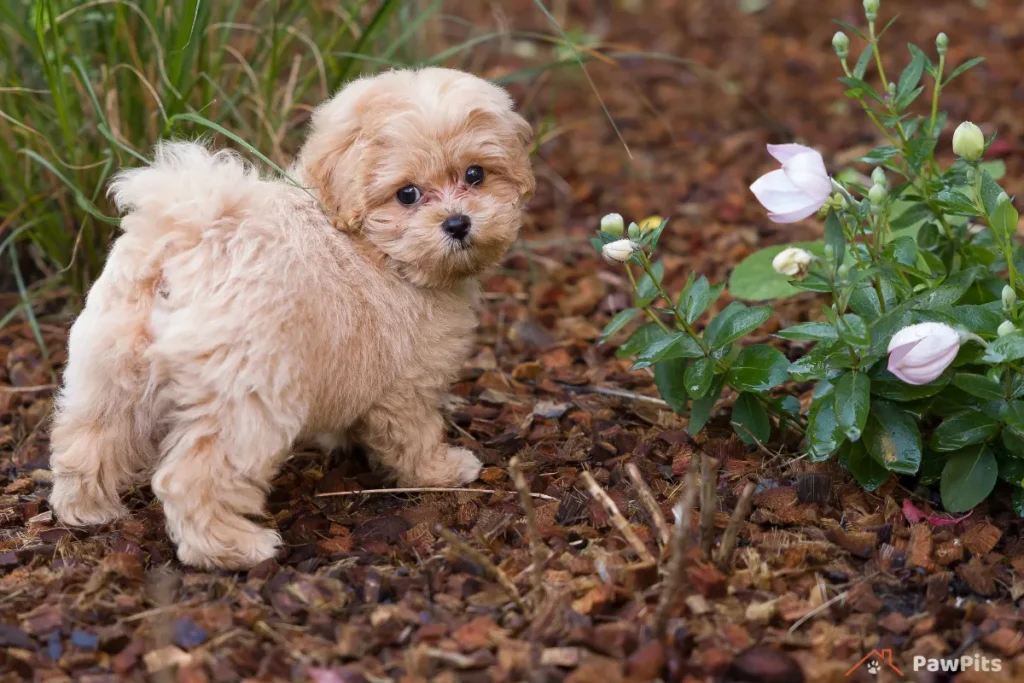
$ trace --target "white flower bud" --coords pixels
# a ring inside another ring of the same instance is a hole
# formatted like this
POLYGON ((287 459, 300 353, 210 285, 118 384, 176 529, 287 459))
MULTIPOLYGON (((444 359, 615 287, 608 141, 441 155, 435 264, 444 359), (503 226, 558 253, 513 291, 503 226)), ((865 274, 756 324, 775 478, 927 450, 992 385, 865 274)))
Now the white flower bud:
POLYGON ((602 249, 602 255, 607 262, 612 263, 626 263, 632 256, 633 252, 639 248, 639 245, 628 239, 621 239, 604 245, 602 249))
POLYGON ((843 31, 837 31, 834 35, 832 41, 833 48, 840 59, 844 59, 848 58, 850 42, 848 37, 843 31))
POLYGON ((841 280, 845 280, 849 274, 851 269, 848 264, 844 263, 837 268, 837 275, 841 280))
POLYGON ((862 0, 866 18, 870 21, 874 21, 877 17, 880 7, 880 0, 862 0))
POLYGON ((880 167, 876 167, 872 172, 871 177, 872 180, 875 185, 880 185, 887 188, 887 178, 884 169, 880 167))
POLYGON ((956 357, 962 340, 959 333, 948 325, 942 323, 928 322, 909 326, 902 329, 893 336, 888 347, 888 370, 904 382, 914 385, 925 385, 937 379, 956 357))
POLYGON ((1012 322, 1007 320, 1002 322, 998 327, 997 332, 999 337, 1004 337, 1013 333, 1016 332, 1016 327, 1012 322))
POLYGON ((611 213, 602 217, 600 224, 601 231, 618 236, 622 236, 624 231, 624 219, 619 213, 611 213))
POLYGON ((627 231, 628 237, 632 240, 639 240, 641 233, 639 226, 635 222, 631 222, 628 227, 627 231))
POLYGON ((969 162, 976 161, 982 157, 985 147, 985 141, 983 133, 979 127, 971 122, 967 121, 960 124, 955 131, 953 137, 953 150, 956 155, 969 162))
POLYGON ((793 247, 790 247, 785 249, 773 258, 772 266, 776 273, 798 279, 803 277, 807 272, 811 263, 815 259, 812 254, 802 249, 793 247))
POLYGON ((885 187, 881 185, 875 184, 869 189, 868 197, 873 206, 879 206, 883 204, 887 196, 887 192, 885 187))
POLYGON ((940 32, 936 38, 936 47, 937 51, 940 56, 944 56, 948 50, 948 46, 949 42, 948 37, 944 32, 940 32))
POLYGON ((1015 304, 1016 304, 1017 298, 1016 294, 1012 287, 1006 285, 1002 290, 1001 297, 1003 310, 1008 313, 1012 311, 1015 304))

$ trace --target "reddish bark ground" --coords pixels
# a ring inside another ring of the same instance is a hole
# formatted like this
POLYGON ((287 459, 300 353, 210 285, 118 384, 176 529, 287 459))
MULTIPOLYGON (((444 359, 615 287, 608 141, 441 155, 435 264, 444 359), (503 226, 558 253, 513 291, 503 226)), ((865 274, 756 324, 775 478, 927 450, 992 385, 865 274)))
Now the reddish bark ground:
MULTIPOLYGON (((331 465, 310 454, 298 454, 276 480, 269 511, 288 544, 281 556, 246 573, 199 573, 178 565, 149 490, 130 494, 131 517, 107 528, 69 531, 48 514, 47 418, 52 398, 49 375, 27 325, 12 323, 0 338, 0 680, 131 680, 510 681, 726 680, 731 681, 870 680, 866 666, 849 678, 844 673, 873 649, 889 651, 907 679, 941 681, 952 676, 912 671, 913 657, 968 654, 1002 658, 1002 672, 962 674, 957 680, 1024 681, 1024 575, 1022 525, 1001 494, 955 526, 909 524, 900 507, 907 496, 926 509, 933 500, 893 481, 874 494, 863 493, 836 464, 813 465, 799 458, 798 440, 782 435, 769 452, 748 450, 729 437, 727 400, 704 435, 690 439, 683 420, 658 404, 652 379, 595 342, 599 329, 626 301, 620 276, 596 258, 586 240, 601 214, 615 209, 633 218, 659 213, 672 221, 663 241, 668 283, 679 284, 693 268, 716 280, 759 245, 816 237, 819 227, 770 225, 745 187, 770 165, 763 143, 800 139, 821 149, 833 168, 874 145, 877 137, 836 85, 830 17, 860 22, 860 2, 773 0, 759 13, 743 14, 734 2, 649 2, 643 14, 630 14, 615 3, 586 0, 572 4, 566 26, 600 35, 620 57, 588 66, 633 156, 631 161, 578 70, 550 72, 512 88, 534 121, 550 120, 536 166, 540 187, 519 249, 487 280, 478 351, 453 389, 449 439, 478 451, 487 465, 473 493, 318 495, 379 487, 362 462, 331 465), (648 553, 661 558, 665 548, 624 467, 635 463, 669 522, 690 460, 702 450, 722 460, 715 523, 720 535, 745 483, 756 483, 752 515, 740 527, 740 547, 725 572, 689 550, 664 639, 651 632, 661 579, 589 495, 580 475, 588 469, 628 520, 648 553), (544 552, 545 600, 532 600, 528 532, 506 465, 513 454, 523 461, 544 552), (520 606, 478 558, 487 557, 526 599, 520 606), (635 56, 641 51, 677 55, 712 69, 635 56), (449 530, 459 534, 475 555, 440 537, 449 530)), ((887 36, 890 54, 903 59, 908 38, 929 49, 938 30, 949 32, 951 64, 984 53, 987 65, 961 79, 943 100, 953 122, 968 118, 998 130, 1013 192, 1023 190, 1019 71, 1024 65, 1024 8, 1009 0, 990 0, 985 11, 963 2, 884 2, 884 13, 905 16, 887 36)), ((755 340, 815 314, 819 300, 806 295, 783 302, 755 340)), ((532 1, 500 3, 501 20, 518 29, 550 30, 532 1)), ((54 311, 42 325, 52 360, 60 367, 68 320, 54 311)), ((494 76, 519 67, 518 58, 485 53, 473 67, 494 76)), ((449 12, 494 25, 491 8, 459 3, 449 12)), ((900 679, 885 665, 882 680, 900 679)))

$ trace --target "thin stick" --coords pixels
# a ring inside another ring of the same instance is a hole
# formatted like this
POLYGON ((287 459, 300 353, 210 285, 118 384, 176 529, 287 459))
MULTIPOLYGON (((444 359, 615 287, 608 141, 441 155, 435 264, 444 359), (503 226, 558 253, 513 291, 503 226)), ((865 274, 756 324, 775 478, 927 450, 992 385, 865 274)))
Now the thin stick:
POLYGON ((28 393, 42 391, 52 390, 56 388, 57 384, 42 384, 44 385, 26 386, 0 386, 0 392, 9 394, 28 393))
POLYGON ((756 487, 752 482, 748 482, 743 489, 723 536, 719 550, 717 560, 718 567, 726 571, 730 568, 734 551, 737 544, 739 528, 743 522, 750 514, 753 494, 756 487))
POLYGON ((710 559, 714 540, 714 530, 715 514, 717 506, 717 477, 719 466, 719 461, 705 454, 701 454, 701 509, 700 524, 701 544, 703 555, 706 559, 710 559))
POLYGON ((682 493, 673 509, 675 524, 672 537, 671 553, 655 613, 654 625, 656 637, 660 638, 664 637, 670 611, 683 581, 684 574, 683 570, 687 546, 691 538, 692 524, 691 514, 697 495, 696 459, 695 458, 684 481, 682 493))
POLYGON ((637 491, 639 497, 651 518, 653 523, 657 530, 660 543, 662 547, 668 546, 670 539, 670 531, 660 508, 653 493, 634 463, 629 463, 626 467, 627 473, 637 491))
POLYGON ((526 518, 529 544, 533 558, 532 571, 534 599, 539 601, 543 599, 544 593, 544 568, 545 554, 537 524, 535 512, 527 483, 522 471, 519 457, 513 457, 510 461, 508 467, 514 484, 519 493, 521 502, 526 518))
MULTIPOLYGON (((461 493, 484 494, 507 493, 503 491, 486 489, 464 488, 426 487, 424 488, 396 488, 317 493, 314 497, 328 497, 351 496, 366 494, 388 494, 411 493, 461 493)), ((543 494, 530 492, 531 497, 549 501, 558 501, 559 499, 543 494)))
POLYGON ((451 547, 482 567, 485 573, 497 582, 513 600, 521 610, 526 611, 526 607, 517 588, 504 572, 480 551, 474 548, 458 535, 443 527, 437 526, 436 531, 451 547))
POLYGON ((663 407, 669 407, 667 403, 661 399, 619 389, 596 386, 581 386, 558 383, 559 386, 573 393, 607 395, 642 402, 651 403, 663 407))
POLYGON ((846 597, 849 591, 844 591, 816 608, 796 621, 789 630, 789 633, 793 633, 803 624, 838 601, 843 601, 846 597))
POLYGON ((618 531, 622 534, 644 562, 654 563, 655 559, 642 541, 633 530, 631 526, 618 509, 614 502, 595 480, 589 471, 583 471, 582 476, 591 495, 605 508, 618 531))

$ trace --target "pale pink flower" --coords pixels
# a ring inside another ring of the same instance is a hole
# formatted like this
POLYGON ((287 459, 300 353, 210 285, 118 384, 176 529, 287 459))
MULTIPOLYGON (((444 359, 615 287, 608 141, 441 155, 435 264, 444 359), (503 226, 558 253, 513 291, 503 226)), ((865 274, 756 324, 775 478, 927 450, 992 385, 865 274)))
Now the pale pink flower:
POLYGON ((902 329, 894 335, 888 347, 889 356, 888 370, 904 382, 914 385, 924 385, 936 380, 953 361, 958 353, 961 341, 960 334, 950 326, 942 323, 927 322, 909 326, 902 329))
POLYGON ((770 219, 777 223, 792 223, 813 215, 824 205, 832 190, 831 180, 826 170, 821 154, 814 149, 797 144, 767 145, 768 152, 783 165, 781 169, 767 173, 756 180, 750 188, 760 203, 768 210, 770 219))

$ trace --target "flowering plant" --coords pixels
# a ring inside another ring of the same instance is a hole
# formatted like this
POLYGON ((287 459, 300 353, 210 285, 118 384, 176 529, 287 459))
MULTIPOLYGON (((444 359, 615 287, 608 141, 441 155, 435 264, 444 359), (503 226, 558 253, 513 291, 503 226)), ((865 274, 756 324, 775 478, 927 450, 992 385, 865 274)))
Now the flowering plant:
POLYGON ((772 345, 741 346, 735 342, 767 321, 772 308, 733 301, 699 330, 701 318, 724 288, 692 275, 679 295, 672 296, 661 286, 662 264, 652 259, 665 223, 644 232, 633 224, 624 238, 621 219, 604 224, 595 241, 610 261, 624 263, 634 288, 634 305, 613 318, 603 334, 606 341, 641 314, 648 319, 618 347, 620 356, 637 356, 636 368, 652 367, 658 389, 674 411, 689 411, 690 432, 702 430, 719 398, 729 389, 736 393, 731 424, 747 444, 766 444, 774 428, 801 432, 803 452, 815 462, 836 456, 863 487, 873 491, 893 475, 915 478, 919 485, 939 484, 943 506, 952 513, 968 510, 989 496, 999 477, 1012 485, 1016 510, 1024 515, 1024 339, 1021 331, 1024 255, 1015 238, 1019 214, 999 184, 1003 164, 982 162, 990 143, 974 123, 960 124, 953 136, 954 163, 944 166, 935 154, 947 117, 938 107, 942 90, 981 59, 946 69, 947 35, 936 37, 936 60, 912 44, 909 63, 896 81, 888 80, 880 54, 879 0, 864 0, 867 31, 842 23, 843 28, 867 44, 852 65, 848 33, 838 32, 832 41, 844 73, 840 80, 886 141, 856 161, 874 168, 869 177, 852 168, 830 177, 820 153, 801 145, 773 145, 767 150, 782 166, 758 179, 750 188, 774 222, 789 223, 817 214, 824 219, 824 240, 754 253, 734 270, 728 287, 733 298, 757 302, 805 291, 829 295, 818 316, 783 329, 775 335, 807 350, 793 363, 772 345), (927 90, 931 99, 921 115, 913 107, 927 90), (873 86, 867 74, 872 67, 882 87, 873 86), (778 387, 806 395, 804 404, 778 387))

